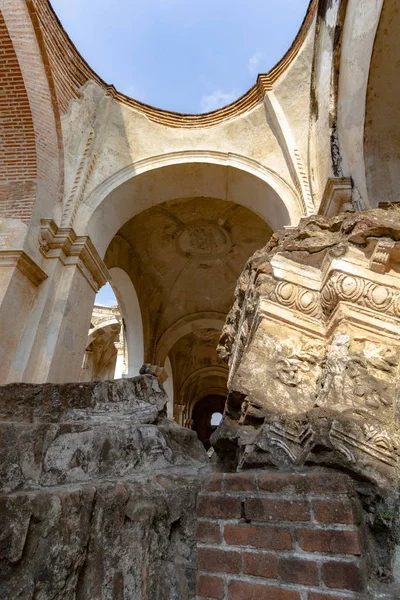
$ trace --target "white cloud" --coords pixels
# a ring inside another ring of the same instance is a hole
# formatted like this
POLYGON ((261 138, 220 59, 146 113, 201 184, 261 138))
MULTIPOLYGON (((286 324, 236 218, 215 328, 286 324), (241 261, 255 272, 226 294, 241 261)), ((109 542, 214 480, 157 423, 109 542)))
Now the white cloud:
POLYGON ((225 106, 229 104, 238 98, 238 94, 236 90, 229 92, 224 92, 218 89, 213 92, 209 95, 203 96, 200 102, 201 112, 209 112, 225 106))
POLYGON ((265 55, 261 52, 257 52, 249 59, 248 64, 248 69, 251 75, 257 75, 260 71, 260 65, 264 56, 265 55))

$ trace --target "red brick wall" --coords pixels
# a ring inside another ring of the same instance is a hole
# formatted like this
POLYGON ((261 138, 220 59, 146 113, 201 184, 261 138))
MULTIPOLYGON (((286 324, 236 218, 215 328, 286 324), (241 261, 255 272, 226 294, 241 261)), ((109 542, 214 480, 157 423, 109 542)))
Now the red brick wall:
POLYGON ((354 497, 350 477, 334 472, 311 472, 307 474, 291 474, 271 472, 247 473, 238 474, 219 474, 212 477, 198 498, 197 515, 197 599, 254 600, 343 600, 361 598, 365 583, 365 574, 362 557, 363 542, 359 519, 360 512, 357 501, 354 497))
POLYGON ((18 217, 29 221, 35 197, 37 168, 36 159, 36 142, 31 112, 29 102, 17 57, 4 20, 0 12, 0 159, 0 217, 18 217))

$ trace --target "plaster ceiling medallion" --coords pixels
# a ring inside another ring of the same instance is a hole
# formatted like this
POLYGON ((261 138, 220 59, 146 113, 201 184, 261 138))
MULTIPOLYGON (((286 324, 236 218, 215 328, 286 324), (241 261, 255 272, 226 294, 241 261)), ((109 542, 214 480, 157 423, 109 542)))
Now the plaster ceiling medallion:
POLYGON ((177 239, 177 248, 180 253, 186 256, 196 258, 213 260, 221 257, 227 254, 231 248, 231 240, 226 230, 211 221, 200 221, 186 227, 179 235, 177 239))

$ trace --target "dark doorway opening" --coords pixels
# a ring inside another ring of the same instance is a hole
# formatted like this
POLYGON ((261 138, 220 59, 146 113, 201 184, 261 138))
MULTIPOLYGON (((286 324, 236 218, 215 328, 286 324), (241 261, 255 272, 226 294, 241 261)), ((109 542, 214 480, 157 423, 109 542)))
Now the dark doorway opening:
POLYGON ((195 430, 200 440, 204 445, 207 450, 210 448, 210 437, 217 427, 222 416, 226 398, 220 395, 208 395, 198 401, 194 407, 192 416, 193 422, 192 428, 195 430))

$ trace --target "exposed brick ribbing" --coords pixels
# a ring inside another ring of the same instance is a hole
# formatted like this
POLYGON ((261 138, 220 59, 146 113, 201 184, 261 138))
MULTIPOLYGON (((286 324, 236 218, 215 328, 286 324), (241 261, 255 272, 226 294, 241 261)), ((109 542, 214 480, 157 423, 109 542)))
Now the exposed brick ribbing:
POLYGON ((38 20, 46 47, 60 112, 63 113, 67 112, 71 100, 79 97, 79 88, 90 79, 92 79, 100 83, 101 81, 94 73, 82 58, 70 44, 66 42, 66 36, 53 12, 46 1, 40 0, 33 0, 38 20))
POLYGON ((0 12, 0 124, 0 216, 7 217, 17 217, 29 220, 35 196, 35 185, 37 173, 35 136, 32 117, 29 102, 17 57, 5 23, 3 17, 0 12))
POLYGON ((198 568, 197 599, 244 600, 347 600, 359 598, 364 589, 365 581, 362 534, 360 529, 359 506, 354 496, 351 479, 339 473, 323 471, 303 474, 267 473, 219 474, 209 479, 198 498, 197 553, 198 568))

